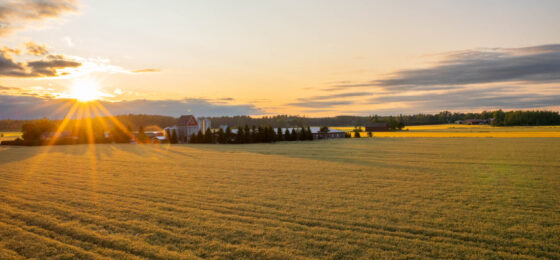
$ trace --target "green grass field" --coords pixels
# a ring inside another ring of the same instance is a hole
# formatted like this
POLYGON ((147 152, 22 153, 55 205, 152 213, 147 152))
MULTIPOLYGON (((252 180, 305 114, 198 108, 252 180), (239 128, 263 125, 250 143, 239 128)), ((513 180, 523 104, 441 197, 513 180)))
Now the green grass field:
POLYGON ((307 142, 243 145, 85 145, 42 147, 0 147, 0 259, 35 258, 138 258, 161 259, 204 258, 261 258, 275 259, 298 258, 483 258, 560 259, 560 138, 360 138, 307 142))

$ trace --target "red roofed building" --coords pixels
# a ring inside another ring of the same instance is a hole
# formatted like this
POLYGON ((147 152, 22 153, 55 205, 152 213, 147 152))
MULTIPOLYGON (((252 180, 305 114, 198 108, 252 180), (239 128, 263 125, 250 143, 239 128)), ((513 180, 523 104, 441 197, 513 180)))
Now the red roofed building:
POLYGON ((204 134, 207 129, 211 127, 211 122, 207 119, 198 119, 192 115, 182 115, 177 121, 176 125, 172 127, 166 127, 164 130, 166 134, 172 135, 173 131, 175 131, 177 138, 180 143, 188 143, 190 138, 192 134, 196 134, 201 130, 204 134))

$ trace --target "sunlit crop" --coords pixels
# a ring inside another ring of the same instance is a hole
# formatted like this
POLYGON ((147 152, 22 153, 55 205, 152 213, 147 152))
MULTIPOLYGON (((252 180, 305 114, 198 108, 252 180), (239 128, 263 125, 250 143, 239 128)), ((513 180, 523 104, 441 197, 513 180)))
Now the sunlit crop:
POLYGON ((97 259, 101 258, 130 259, 139 258, 156 259, 225 258, 231 259, 356 258, 530 259, 535 258, 559 259, 560 253, 558 243, 560 235, 560 180, 559 169, 560 139, 552 138, 363 138, 269 144, 234 145, 79 145, 40 147, 0 147, 0 259, 20 258, 97 259))
MULTIPOLYGON (((500 127, 494 127, 487 125, 466 125, 446 124, 444 125, 432 125, 410 126, 405 127, 402 131, 372 132, 373 137, 429 137, 440 138, 463 137, 484 137, 507 138, 526 138, 530 137, 547 138, 560 137, 560 126, 542 126, 500 127)), ((353 127, 334 127, 332 128, 350 132, 355 128, 353 127)), ((362 131, 360 137, 367 137, 368 133, 362 131)))

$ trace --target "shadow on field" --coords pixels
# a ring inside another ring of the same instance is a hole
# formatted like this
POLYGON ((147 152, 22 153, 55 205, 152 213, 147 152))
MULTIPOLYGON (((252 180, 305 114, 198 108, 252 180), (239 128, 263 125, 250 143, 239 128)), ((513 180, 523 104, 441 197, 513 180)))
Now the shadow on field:
POLYGON ((396 139, 375 139, 364 138, 360 139, 338 139, 311 141, 285 142, 258 144, 230 144, 226 145, 206 144, 193 144, 187 145, 189 148, 208 151, 232 153, 239 152, 269 155, 283 156, 283 157, 352 164, 366 166, 371 166, 402 169, 424 169, 428 168, 413 164, 403 164, 399 158, 395 158, 395 155, 412 156, 431 156, 434 154, 400 151, 396 152, 395 149, 403 144, 396 139))
POLYGON ((3 146, 1 147, 0 148, 0 165, 13 162, 22 161, 32 157, 36 155, 35 151, 37 147, 31 147, 9 146, 3 146), (35 149, 35 150, 31 150, 31 149, 35 149))
MULTIPOLYGON (((185 146, 193 149, 231 153, 240 152, 289 157, 360 165, 407 170, 432 170, 434 164, 452 167, 459 164, 466 165, 495 165, 542 166, 537 162, 544 156, 555 156, 557 149, 555 145, 559 143, 559 139, 555 138, 372 138, 362 138, 358 139, 342 139, 324 140, 309 142, 282 142, 271 144, 234 144, 228 145, 194 144, 185 146), (543 156, 543 149, 547 151, 543 156)), ((560 167, 560 164, 549 164, 548 167, 560 167)))

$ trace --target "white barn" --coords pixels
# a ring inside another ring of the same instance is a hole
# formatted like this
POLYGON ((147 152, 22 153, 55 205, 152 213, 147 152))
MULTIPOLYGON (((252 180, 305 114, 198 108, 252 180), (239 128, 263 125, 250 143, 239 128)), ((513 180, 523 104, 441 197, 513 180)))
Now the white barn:
POLYGON ((192 134, 196 134, 201 130, 204 134, 207 129, 211 127, 211 121, 208 119, 198 119, 192 115, 183 115, 177 120, 177 124, 175 126, 163 128, 165 133, 168 139, 171 137, 167 135, 172 135, 174 131, 177 136, 179 143, 188 143, 190 138, 192 134))

